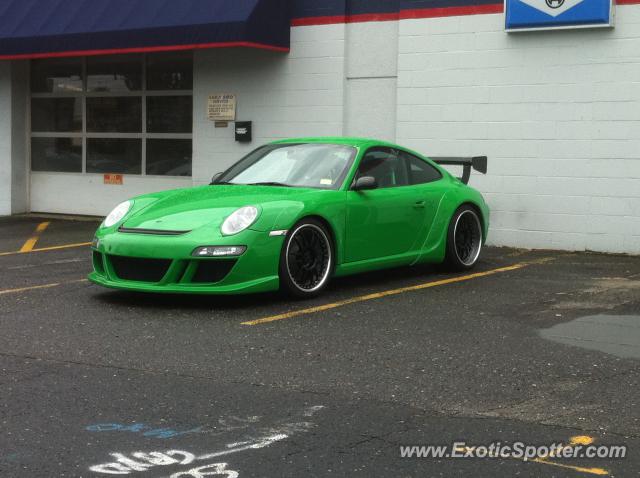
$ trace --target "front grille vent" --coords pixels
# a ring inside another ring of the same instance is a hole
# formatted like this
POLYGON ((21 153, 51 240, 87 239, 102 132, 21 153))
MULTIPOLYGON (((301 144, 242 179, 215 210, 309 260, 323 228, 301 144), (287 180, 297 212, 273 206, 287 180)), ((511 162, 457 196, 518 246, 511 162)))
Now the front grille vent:
POLYGON ((165 230, 155 229, 133 228, 126 228, 121 225, 118 229, 118 232, 125 233, 134 234, 157 235, 173 236, 182 235, 192 231, 186 230, 165 230))
POLYGON ((93 253, 93 262, 94 270, 98 273, 104 275, 103 258, 102 254, 99 252, 94 250, 93 253))
POLYGON ((167 259, 152 259, 110 255, 109 259, 114 270, 118 278, 125 280, 147 282, 158 282, 162 280, 166 273, 172 261, 167 259))
POLYGON ((199 260, 197 266, 196 271, 190 282, 195 283, 215 283, 224 279, 231 270, 237 261, 234 259, 213 259, 211 260, 199 260))

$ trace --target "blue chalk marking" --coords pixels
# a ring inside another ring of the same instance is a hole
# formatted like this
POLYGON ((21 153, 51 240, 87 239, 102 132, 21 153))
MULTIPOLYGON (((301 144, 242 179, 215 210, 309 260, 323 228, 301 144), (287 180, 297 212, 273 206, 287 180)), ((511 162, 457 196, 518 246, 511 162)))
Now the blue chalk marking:
POLYGON ((170 428, 153 428, 148 425, 140 423, 136 423, 129 425, 114 423, 106 423, 104 424, 95 424, 85 427, 86 430, 90 432, 108 432, 119 431, 137 433, 143 432, 143 436, 148 437, 166 439, 188 434, 199 433, 203 433, 204 429, 203 425, 188 430, 180 431, 170 428))

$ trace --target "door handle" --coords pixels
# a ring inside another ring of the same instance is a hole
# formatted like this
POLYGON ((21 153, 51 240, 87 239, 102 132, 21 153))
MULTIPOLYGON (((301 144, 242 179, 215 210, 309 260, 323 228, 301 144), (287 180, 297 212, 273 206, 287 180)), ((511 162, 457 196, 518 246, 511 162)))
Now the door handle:
POLYGON ((424 200, 420 200, 422 201, 416 201, 414 204, 414 208, 424 208, 426 203, 424 200))

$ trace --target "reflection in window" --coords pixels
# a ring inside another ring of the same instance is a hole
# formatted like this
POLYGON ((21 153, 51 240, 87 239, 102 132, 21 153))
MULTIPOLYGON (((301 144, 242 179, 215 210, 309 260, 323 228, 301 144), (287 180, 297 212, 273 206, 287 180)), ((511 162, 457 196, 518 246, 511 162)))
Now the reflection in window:
POLYGON ((31 143, 31 171, 75 172, 82 172, 82 138, 32 138, 31 143))
POLYGON ((31 102, 31 129, 35 132, 78 132, 82 131, 82 106, 80 98, 33 98, 31 102))
POLYGON ((31 91, 34 93, 79 93, 83 91, 82 65, 82 59, 78 58, 68 58, 66 59, 44 60, 34 60, 31 64, 31 91))
POLYGON ((151 133, 191 133, 193 120, 192 105, 193 100, 191 96, 151 96, 147 98, 147 131, 151 133))
POLYGON ((169 54, 161 54, 149 55, 147 58, 147 90, 191 90, 193 87, 193 59, 191 53, 173 53, 169 54))
POLYGON ((103 139, 89 138, 87 141, 87 173, 108 173, 141 174, 141 147, 142 143, 140 139, 103 139))
POLYGON ((88 92, 120 92, 139 91, 142 87, 142 62, 140 56, 100 56, 87 58, 87 88, 88 92))
POLYGON ((218 181, 240 184, 269 183, 273 182, 293 186, 327 189, 338 189, 342 183, 356 154, 357 150, 351 146, 316 143, 305 143, 301 144, 285 144, 267 145, 254 151, 245 157, 216 179, 218 181))
POLYGON ((141 97, 102 97, 98 98, 90 97, 86 99, 87 119, 87 132, 106 132, 139 133, 142 131, 142 101, 141 97))
POLYGON ((151 175, 191 176, 192 146, 192 139, 147 139, 147 151, 146 174, 151 175))

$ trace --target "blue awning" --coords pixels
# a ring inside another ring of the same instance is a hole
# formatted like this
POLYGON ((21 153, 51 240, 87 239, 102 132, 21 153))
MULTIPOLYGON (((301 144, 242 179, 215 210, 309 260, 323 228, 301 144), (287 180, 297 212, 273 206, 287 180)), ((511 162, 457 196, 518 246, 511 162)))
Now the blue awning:
POLYGON ((0 59, 8 59, 87 55, 240 46, 289 51, 290 22, 288 0, 3 0, 0 5, 0 59))

